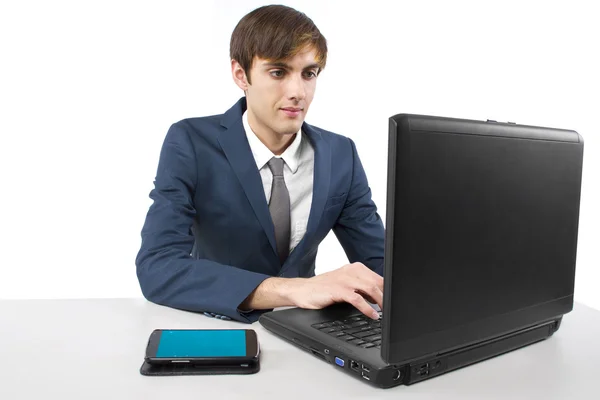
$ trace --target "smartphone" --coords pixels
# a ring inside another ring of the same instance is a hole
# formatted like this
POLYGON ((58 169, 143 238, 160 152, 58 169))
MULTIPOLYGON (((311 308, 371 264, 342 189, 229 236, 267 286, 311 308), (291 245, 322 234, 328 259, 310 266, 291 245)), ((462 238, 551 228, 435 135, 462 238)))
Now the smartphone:
POLYGON ((223 329, 219 330, 189 329, 179 329, 169 330, 157 329, 152 332, 147 345, 145 359, 148 364, 185 363, 211 365, 235 365, 253 367, 258 361, 260 350, 256 332, 252 330, 223 329))

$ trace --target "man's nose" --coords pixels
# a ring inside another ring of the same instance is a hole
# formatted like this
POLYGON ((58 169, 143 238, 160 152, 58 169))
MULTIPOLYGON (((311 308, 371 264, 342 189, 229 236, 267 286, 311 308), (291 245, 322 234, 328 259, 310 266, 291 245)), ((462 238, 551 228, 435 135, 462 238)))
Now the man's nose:
POLYGON ((290 79, 288 83, 288 97, 291 99, 295 99, 299 101, 304 99, 306 95, 305 83, 303 77, 294 75, 290 79))

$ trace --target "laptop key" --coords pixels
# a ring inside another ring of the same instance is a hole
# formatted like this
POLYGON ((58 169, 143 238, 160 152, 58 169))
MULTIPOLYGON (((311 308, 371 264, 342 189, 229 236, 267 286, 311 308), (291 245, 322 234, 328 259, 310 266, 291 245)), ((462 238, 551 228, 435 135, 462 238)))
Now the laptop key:
POLYGON ((371 331, 362 331, 364 332, 360 332, 353 334, 353 335, 359 338, 364 339, 369 336, 374 335, 375 333, 371 331))
POLYGON ((360 345, 358 346, 360 347, 365 348, 369 348, 377 346, 372 343, 364 343, 360 345))
POLYGON ((338 337, 346 335, 347 334, 343 331, 333 331, 335 332, 332 332, 329 334, 335 337, 338 337))
POLYGON ((374 334, 376 335, 365 337, 366 338, 362 338, 367 341, 374 342, 381 339, 382 338, 381 334, 374 334))
POLYGON ((345 324, 351 324, 355 322, 357 322, 363 320, 363 318, 359 316, 354 316, 356 317, 350 317, 341 321, 345 324))
POLYGON ((365 331, 373 329, 371 327, 367 325, 368 326, 356 327, 358 328, 345 329, 345 333, 346 332, 349 334, 356 334, 354 333, 365 331))
POLYGON ((366 342, 361 339, 357 338, 356 338, 352 340, 348 340, 347 342, 354 345, 360 345, 366 342))
POLYGON ((320 324, 315 324, 311 326, 313 327, 320 330, 321 329, 328 327, 325 323, 318 323, 320 324))
POLYGON ((360 321, 354 322, 348 325, 352 328, 361 326, 368 325, 368 322, 363 320, 364 321, 360 321))
POLYGON ((354 336, 348 335, 337 336, 338 339, 350 342, 351 340, 355 340, 354 336))
POLYGON ((321 332, 328 333, 334 332, 338 330, 338 329, 330 327, 326 327, 328 328, 321 329, 321 332))

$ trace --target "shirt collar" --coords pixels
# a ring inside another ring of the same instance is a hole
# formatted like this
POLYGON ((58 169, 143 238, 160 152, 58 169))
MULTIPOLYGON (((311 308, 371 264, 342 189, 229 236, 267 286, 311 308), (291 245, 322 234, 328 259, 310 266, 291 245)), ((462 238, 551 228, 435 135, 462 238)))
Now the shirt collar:
POLYGON ((281 157, 288 166, 293 174, 298 170, 301 147, 302 135, 302 130, 297 133, 294 140, 283 153, 281 156, 275 156, 260 140, 252 130, 249 125, 247 111, 244 111, 242 118, 245 132, 255 161, 259 170, 264 167, 272 157, 281 157))

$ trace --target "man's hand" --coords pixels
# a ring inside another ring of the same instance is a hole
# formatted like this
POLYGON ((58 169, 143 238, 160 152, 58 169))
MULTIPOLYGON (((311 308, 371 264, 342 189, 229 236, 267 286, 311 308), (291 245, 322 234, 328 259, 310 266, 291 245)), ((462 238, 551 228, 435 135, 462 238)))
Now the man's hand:
POLYGON ((321 309, 335 303, 348 302, 370 318, 378 319, 380 315, 369 305, 368 301, 378 304, 381 309, 383 308, 383 278, 361 263, 352 263, 335 270, 310 278, 281 278, 275 277, 269 278, 262 282, 239 306, 239 311, 245 311, 253 309, 266 309, 289 306, 294 306, 309 309, 321 309))
POLYGON ((351 304, 364 314, 374 319, 379 319, 378 313, 369 305, 367 301, 378 304, 381 309, 383 308, 383 278, 361 263, 352 263, 335 270, 306 279, 293 279, 288 282, 288 297, 291 303, 297 307, 309 309, 320 309, 336 303, 346 302, 351 304))

